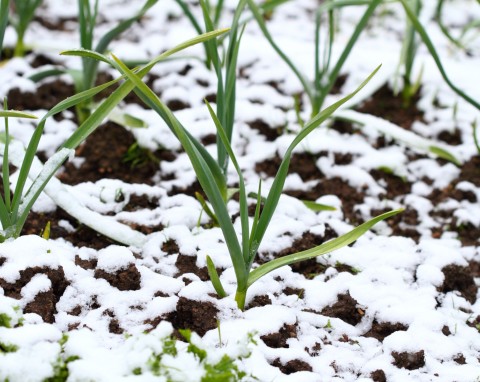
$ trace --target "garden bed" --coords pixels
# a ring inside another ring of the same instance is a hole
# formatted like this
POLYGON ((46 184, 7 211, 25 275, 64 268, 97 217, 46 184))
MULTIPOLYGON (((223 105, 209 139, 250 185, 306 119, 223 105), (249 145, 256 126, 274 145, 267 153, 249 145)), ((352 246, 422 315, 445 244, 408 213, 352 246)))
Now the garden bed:
MULTIPOLYGON (((105 122, 76 150, 75 156, 56 174, 66 191, 80 204, 114 222, 120 222, 138 232, 139 244, 127 247, 99 233, 62 210, 45 194, 38 199, 19 238, 0 243, 0 381, 97 381, 164 380, 356 381, 473 381, 480 378, 480 252, 480 157, 473 140, 472 124, 480 120, 480 112, 456 95, 445 83, 427 50, 421 45, 415 63, 416 74, 423 65, 420 91, 407 109, 391 88, 398 63, 405 18, 399 5, 394 3, 381 9, 357 43, 326 106, 353 91, 377 65, 384 64, 378 74, 339 116, 316 129, 295 150, 280 202, 261 245, 256 264, 317 246, 384 212, 401 207, 406 211, 380 223, 354 243, 324 256, 276 269, 255 282, 248 291, 245 311, 239 310, 234 299, 236 278, 221 229, 214 226, 194 195, 202 190, 185 151, 163 121, 132 94, 121 104, 121 110, 145 122, 142 128, 128 128, 111 121, 105 122), (382 118, 449 151, 460 162, 456 165, 414 145, 393 130, 380 131, 375 123, 362 125, 346 121, 354 113, 382 118), (207 255, 212 258, 229 297, 218 298, 207 272, 207 255), (313 211, 303 203, 303 199, 336 207, 334 211, 313 211), (52 228, 48 239, 40 236, 49 221, 52 228), (190 348, 183 328, 193 332, 190 348)), ((269 190, 284 154, 299 126, 293 97, 303 91, 295 76, 270 46, 254 21, 245 28, 238 59, 236 122, 232 140, 249 192, 257 192, 260 178, 264 192, 269 190)), ((12 58, 0 65, 0 96, 8 98, 9 107, 42 116, 54 105, 75 93, 71 78, 65 75, 35 83, 27 78, 32 72, 51 67, 80 67, 80 58, 58 55, 59 51, 77 47, 76 2, 47 0, 39 9, 25 39, 32 49, 24 58, 12 58)), ((188 131, 215 155, 215 128, 203 99, 216 102, 216 76, 197 58, 205 53, 199 44, 182 53, 186 57, 157 64, 145 81, 172 110, 188 131)), ((161 1, 109 47, 120 59, 148 59, 196 34, 175 1, 161 1)), ((312 0, 293 0, 275 9, 267 25, 277 42, 306 73, 311 73, 314 52, 313 13, 319 2, 312 0)), ((425 4, 421 16, 452 82, 479 101, 480 38, 471 40, 466 51, 452 45, 439 30, 433 19, 434 6, 425 4)), ((37 155, 45 162, 77 127, 77 116, 72 108, 48 120, 37 155)), ((444 23, 455 32, 470 18, 480 18, 480 6, 474 1, 447 2, 444 23)), ((100 1, 99 29, 114 25, 136 2, 100 1)), ((333 56, 338 55, 361 14, 355 6, 341 11, 333 56)), ((10 119, 10 135, 27 145, 36 122, 10 119)), ((237 231, 241 231, 238 195, 228 201, 228 210, 237 231)), ((99 82, 118 77, 118 72, 101 64, 99 82)), ((5 40, 6 51, 15 43, 14 29, 7 29, 5 40)), ((239 186, 234 167, 229 167, 229 186, 239 186)), ((225 27, 236 3, 226 2, 225 27)), ((248 198, 250 217, 255 215, 255 198, 248 198)), ((304 98, 301 116, 307 120, 310 110, 304 98)))

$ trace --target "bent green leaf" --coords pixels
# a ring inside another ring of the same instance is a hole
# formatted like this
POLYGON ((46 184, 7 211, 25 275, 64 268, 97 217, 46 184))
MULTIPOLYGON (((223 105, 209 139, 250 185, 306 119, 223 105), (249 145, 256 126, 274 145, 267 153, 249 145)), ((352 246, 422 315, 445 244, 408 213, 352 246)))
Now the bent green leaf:
POLYGON ((250 272, 248 280, 248 286, 250 286, 260 278, 268 273, 277 269, 285 265, 289 265, 323 255, 346 246, 354 242, 376 224, 381 221, 402 212, 405 209, 397 209, 380 215, 358 226, 346 234, 311 249, 286 256, 270 261, 256 268, 250 272))

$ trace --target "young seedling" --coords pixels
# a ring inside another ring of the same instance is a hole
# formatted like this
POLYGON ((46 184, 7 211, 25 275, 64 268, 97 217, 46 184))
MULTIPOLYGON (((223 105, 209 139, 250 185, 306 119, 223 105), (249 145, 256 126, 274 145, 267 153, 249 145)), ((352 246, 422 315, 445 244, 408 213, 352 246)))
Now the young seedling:
POLYGON ((366 27, 373 13, 382 0, 378 0, 366 1, 362 0, 342 1, 327 1, 318 7, 315 20, 315 38, 314 77, 313 81, 309 81, 307 78, 293 62, 290 58, 276 43, 268 30, 260 8, 253 0, 247 0, 248 5, 265 37, 273 48, 281 58, 290 68, 300 82, 311 106, 311 118, 318 114, 324 102, 326 97, 330 92, 334 85, 344 64, 358 40, 359 36, 366 27), (334 33, 335 29, 333 12, 335 8, 354 5, 364 5, 368 3, 368 6, 355 28, 340 56, 332 68, 331 55, 332 47, 334 40, 334 33), (324 12, 328 12, 328 37, 325 39, 326 43, 322 51, 320 44, 322 40, 320 35, 322 15, 324 12))
POLYGON ((24 42, 24 37, 29 25, 33 18, 36 10, 42 2, 42 0, 13 0, 12 4, 14 12, 11 18, 11 24, 16 31, 17 35, 17 42, 14 51, 14 56, 20 57, 25 55, 26 49, 24 42))
MULTIPOLYGON (((146 0, 141 8, 131 17, 122 21, 103 35, 94 47, 94 35, 98 12, 99 1, 95 0, 93 4, 88 0, 78 0, 80 43, 82 49, 89 50, 93 50, 98 53, 104 54, 112 41, 129 28, 133 24, 144 16, 148 10, 156 4, 159 0, 146 0)), ((65 73, 71 75, 74 83, 76 93, 91 89, 94 85, 97 77, 99 61, 85 56, 82 59, 82 70, 66 69, 54 69, 40 72, 30 76, 30 79, 36 82, 50 76, 54 76, 65 73)), ((79 124, 83 123, 88 117, 94 107, 91 99, 87 99, 76 106, 76 113, 79 124)))
MULTIPOLYGON (((318 55, 320 38, 316 38, 315 74, 313 83, 309 82, 305 76, 276 43, 267 28, 260 9, 253 0, 247 0, 249 6, 263 33, 273 48, 290 68, 299 80, 311 105, 312 111, 312 117, 320 109, 324 102, 325 98, 332 88, 346 60, 350 54, 361 33, 366 27, 375 10, 387 0, 332 0, 324 2, 317 10, 318 14, 338 8, 347 6, 368 5, 368 6, 356 26, 351 36, 333 67, 329 70, 331 63, 327 60, 327 67, 319 71, 318 63, 319 61, 318 55), (317 81, 321 77, 317 74, 323 75, 323 81, 317 81)), ((411 27, 410 31, 415 31, 424 43, 435 62, 444 80, 451 89, 466 101, 475 107, 480 110, 480 103, 465 93, 451 82, 442 65, 438 54, 428 34, 417 17, 418 10, 412 8, 410 3, 417 0, 398 0, 403 7, 411 27)), ((411 43, 410 49, 410 66, 413 62, 415 53, 411 43)), ((329 44, 334 40, 329 38, 329 44)), ((319 30, 317 25, 317 34, 319 30)))
MULTIPOLYGON (((263 207, 260 212, 260 196, 257 200, 257 206, 251 227, 249 219, 246 188, 244 178, 226 132, 208 102, 207 106, 218 132, 219 137, 222 141, 229 157, 238 174, 241 229, 241 240, 239 240, 221 191, 216 184, 215 175, 219 169, 218 162, 207 162, 198 150, 195 142, 167 107, 150 88, 143 83, 138 75, 132 71, 118 58, 114 57, 116 66, 137 88, 143 99, 148 101, 148 105, 152 106, 174 132, 188 156, 199 181, 213 208, 221 228, 235 272, 237 283, 235 298, 237 305, 242 311, 245 307, 246 297, 248 288, 256 281, 268 273, 282 266, 291 264, 325 254, 354 242, 376 223, 402 211, 396 210, 385 213, 370 220, 357 227, 348 233, 314 248, 270 261, 252 270, 258 249, 278 204, 288 172, 289 163, 294 149, 309 134, 329 117, 334 111, 360 91, 377 71, 379 67, 352 93, 327 108, 310 120, 295 138, 286 151, 263 207)), ((207 257, 207 266, 212 283, 218 295, 225 298, 226 294, 211 258, 207 257)), ((258 195, 262 192, 259 188, 258 195)))
MULTIPOLYGON (((419 44, 413 25, 409 18, 406 19, 406 28, 398 70, 399 72, 403 67, 403 72, 401 76, 403 81, 401 93, 403 105, 406 109, 410 106, 413 98, 417 93, 420 87, 423 67, 416 80, 413 80, 413 67, 419 44)), ((421 10, 421 4, 420 0, 409 0, 410 6, 416 17, 418 18, 421 10)), ((394 84, 394 92, 399 93, 398 85, 394 84)), ((397 73, 397 78, 400 76, 397 73)))
MULTIPOLYGON (((0 235, 0 241, 3 241, 7 237, 8 237, 15 226, 16 221, 18 217, 15 205, 12 201, 10 183, 9 156, 9 146, 10 142, 9 127, 9 118, 15 117, 16 118, 21 118, 36 119, 37 117, 31 114, 17 111, 8 110, 6 99, 4 102, 4 110, 0 111, 0 117, 4 117, 4 128, 5 130, 2 169, 3 191, 3 196, 0 194, 0 221, 5 235, 0 235)), ((20 198, 16 189, 12 199, 15 200, 20 198)))
POLYGON ((405 11, 413 27, 420 37, 428 50, 445 82, 450 88, 467 102, 479 110, 480 110, 480 103, 468 95, 459 88, 454 84, 452 82, 447 75, 444 69, 439 56, 436 50, 434 45, 425 29, 419 20, 413 9, 409 6, 408 0, 399 0, 405 11))

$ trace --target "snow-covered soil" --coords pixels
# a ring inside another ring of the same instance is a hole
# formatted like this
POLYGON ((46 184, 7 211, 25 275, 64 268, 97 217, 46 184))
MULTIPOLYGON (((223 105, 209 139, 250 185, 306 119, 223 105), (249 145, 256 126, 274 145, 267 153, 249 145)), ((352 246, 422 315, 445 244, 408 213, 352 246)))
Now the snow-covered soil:
MULTIPOLYGON (((471 124, 480 119, 480 112, 451 92, 422 44, 415 63, 415 74, 423 68, 421 94, 415 107, 394 112, 408 122, 386 123, 395 73, 399 59, 404 22, 402 8, 394 4, 382 8, 362 36, 342 71, 345 81, 338 94, 327 97, 326 105, 353 90, 378 64, 383 64, 380 74, 338 115, 363 121, 363 125, 332 121, 314 131, 296 152, 281 201, 259 251, 261 261, 312 247, 341 234, 383 211, 404 207, 406 212, 388 222, 381 223, 354 244, 307 263, 279 269, 259 280, 248 290, 246 311, 239 311, 233 298, 236 286, 235 275, 220 228, 213 228, 192 192, 198 189, 195 173, 175 137, 157 115, 129 99, 120 109, 146 122, 147 128, 128 129, 141 146, 165 155, 149 174, 121 163, 123 153, 116 157, 115 139, 107 142, 90 162, 88 157, 109 127, 115 137, 128 131, 116 125, 103 125, 54 180, 35 206, 25 232, 39 233, 47 220, 52 220, 52 237, 47 240, 32 234, 0 244, 0 381, 201 381, 246 380, 273 381, 480 381, 480 259, 478 235, 480 231, 480 160, 474 144, 471 124), (207 276, 206 255, 213 259, 229 297, 219 300, 207 276), (435 157, 427 148, 433 145, 447 150, 459 160, 460 166, 435 157), (335 211, 315 212, 305 206, 303 198, 336 207, 335 211), (86 224, 115 240, 116 244, 99 235, 81 231, 86 224), (182 328, 191 330, 190 344, 179 332, 182 328), (120 162, 120 176, 113 171, 120 162)), ((256 192, 261 178, 263 193, 268 192, 280 159, 299 128, 292 95, 302 92, 301 86, 252 21, 245 30, 239 57, 236 122, 233 141, 250 192, 256 192)), ((25 38, 34 51, 25 58, 14 58, 0 65, 0 96, 8 96, 9 104, 43 116, 46 110, 38 101, 64 95, 56 87, 72 86, 68 75, 35 84, 26 77, 51 65, 80 68, 80 59, 57 55, 60 50, 78 47, 76 1, 47 0, 25 38)), ((186 58, 158 64, 147 82, 176 112, 177 118, 214 154, 216 150, 210 139, 216 131, 203 100, 216 93, 216 76, 192 56, 204 54, 201 45, 185 51, 186 58)), ((110 48, 120 58, 133 60, 148 59, 196 34, 174 1, 162 0, 110 48)), ((276 9, 267 25, 277 42, 304 72, 312 75, 315 0, 293 0, 276 9)), ((425 1, 422 18, 452 82, 473 98, 480 101, 480 38, 473 34, 464 51, 450 44, 432 20, 435 3, 425 1)), ((72 111, 48 122, 39 148, 42 159, 51 156, 76 127, 72 111)), ((458 0, 446 4, 445 22, 455 35, 470 20, 480 18, 480 6, 477 1, 458 0)), ((136 10, 140 2, 102 1, 98 34, 136 10)), ((356 7, 342 10, 333 55, 338 56, 362 12, 356 7)), ((32 122, 11 119, 10 132, 17 141, 27 144, 35 126, 32 122)), ((239 206, 234 197, 227 205, 240 233, 239 206)), ((228 0, 224 23, 226 27, 236 2, 228 0)), ((5 45, 10 46, 16 41, 13 29, 7 29, 5 45)), ((310 112, 306 98, 301 116, 307 120, 310 112)), ((230 170, 230 185, 237 182, 233 166, 230 170)), ((103 65, 101 71, 115 77, 117 73, 103 65)))

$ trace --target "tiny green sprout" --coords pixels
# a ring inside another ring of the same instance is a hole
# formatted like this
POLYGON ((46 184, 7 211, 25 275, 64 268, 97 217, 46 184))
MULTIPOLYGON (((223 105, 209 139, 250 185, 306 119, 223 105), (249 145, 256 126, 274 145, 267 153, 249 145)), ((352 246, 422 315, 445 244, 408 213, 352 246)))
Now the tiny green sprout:
POLYGON ((49 220, 46 224, 46 225, 41 234, 41 237, 46 240, 48 240, 50 238, 51 228, 51 223, 49 220))
POLYGON ((68 334, 64 333, 63 332, 61 339, 59 340, 59 344, 61 347, 65 347, 64 346, 67 342, 69 337, 68 334))
POLYGON ((455 101, 455 102, 452 109, 452 117, 454 121, 457 121, 458 115, 458 101, 455 101))
POLYGON ((326 329, 334 329, 334 328, 331 323, 331 320, 329 319, 328 318, 327 323, 324 327, 326 329))
POLYGON ((390 175, 394 175, 394 171, 391 167, 385 166, 382 166, 378 167, 378 170, 390 175))
POLYGON ((165 338, 163 345, 162 350, 164 354, 168 354, 174 356, 178 355, 177 354, 176 344, 176 340, 172 338, 167 338, 166 340, 165 338))
POLYGON ((127 150, 127 151, 122 158, 122 162, 128 164, 132 168, 139 168, 145 166, 150 163, 154 163, 157 164, 161 162, 149 149, 141 147, 138 142, 134 142, 127 150))
POLYGON ((221 325, 220 320, 217 319, 217 329, 219 340, 219 347, 221 348, 223 346, 221 330, 221 325))
POLYGON ((298 300, 302 299, 305 292, 305 289, 301 289, 298 293, 297 296, 297 300, 298 300))

